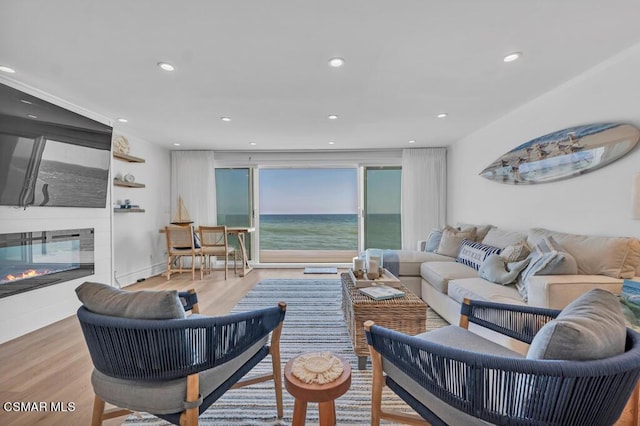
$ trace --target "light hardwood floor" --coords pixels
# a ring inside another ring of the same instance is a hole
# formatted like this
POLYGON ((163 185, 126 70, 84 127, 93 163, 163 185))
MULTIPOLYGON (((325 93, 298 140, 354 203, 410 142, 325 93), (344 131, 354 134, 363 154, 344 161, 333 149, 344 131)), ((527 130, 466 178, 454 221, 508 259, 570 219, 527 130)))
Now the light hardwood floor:
MULTIPOLYGON (((7 412, 0 405, 0 426, 39 425, 84 426, 90 424, 93 400, 93 393, 90 381, 92 365, 78 322, 75 315, 21 337, 0 345, 0 402, 44 402, 48 404, 52 402, 75 403, 75 410, 66 412, 7 412)), ((170 289, 185 290, 193 288, 198 292, 201 313, 211 315, 222 315, 228 313, 239 300, 261 280, 269 278, 337 278, 339 275, 303 275, 303 269, 255 269, 244 278, 234 275, 232 271, 225 282, 223 271, 215 271, 201 280, 191 281, 190 273, 174 274, 169 282, 162 275, 127 287, 126 290, 157 289, 170 289)), ((124 417, 103 422, 108 426, 121 424, 124 417)))
MULTIPOLYGON (((86 426, 90 424, 93 400, 93 393, 90 381, 92 365, 77 319, 74 315, 29 334, 0 345, 0 402, 44 402, 48 404, 52 402, 74 403, 76 410, 65 412, 7 412, 0 405, 0 426, 35 425, 86 426)), ((190 273, 176 274, 168 281, 163 277, 155 277, 125 288, 129 290, 158 289, 168 289, 187 290, 193 287, 198 293, 201 313, 211 315, 222 315, 228 313, 239 300, 261 280, 269 278, 338 278, 336 274, 322 275, 304 275, 302 269, 255 269, 243 279, 231 273, 225 282, 223 271, 216 271, 202 280, 190 281, 190 273)), ((617 424, 618 426, 634 424, 631 413, 628 409, 617 424)), ((123 417, 103 422, 107 426, 122 425, 123 417)))

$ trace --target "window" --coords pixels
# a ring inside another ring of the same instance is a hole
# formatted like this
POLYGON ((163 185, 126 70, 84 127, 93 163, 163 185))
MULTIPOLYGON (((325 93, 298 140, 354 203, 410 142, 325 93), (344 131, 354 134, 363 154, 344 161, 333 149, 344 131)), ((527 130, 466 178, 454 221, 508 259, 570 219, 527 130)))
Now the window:
POLYGON ((401 167, 365 167, 364 179, 364 248, 401 249, 401 167))
POLYGON ((349 261, 358 251, 358 221, 357 168, 294 168, 288 169, 270 168, 259 170, 259 241, 261 262, 279 262, 312 261, 315 255, 317 261, 349 261))

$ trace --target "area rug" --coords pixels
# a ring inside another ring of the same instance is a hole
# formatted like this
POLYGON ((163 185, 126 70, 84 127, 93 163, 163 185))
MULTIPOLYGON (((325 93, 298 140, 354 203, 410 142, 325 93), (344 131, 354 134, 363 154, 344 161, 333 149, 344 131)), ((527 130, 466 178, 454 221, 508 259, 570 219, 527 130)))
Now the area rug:
MULTIPOLYGON (((370 402, 371 368, 369 363, 366 370, 357 370, 357 360, 347 330, 341 307, 341 280, 291 280, 273 279, 260 282, 232 311, 238 312, 273 306, 282 300, 288 304, 281 339, 281 351, 283 366, 287 361, 301 352, 330 351, 348 360, 352 368, 352 385, 348 392, 336 400, 337 425, 370 425, 370 402)), ((291 426, 294 399, 283 389, 284 419, 276 420, 275 396, 272 382, 264 382, 240 389, 230 390, 199 417, 199 424, 207 426, 291 426)), ((147 414, 137 414, 129 417, 124 424, 128 426, 157 426, 170 424, 147 414)), ((385 388, 382 405, 387 409, 394 409, 411 412, 410 408, 392 392, 385 388)), ((448 324, 429 308, 427 315, 427 329, 434 329, 448 324)), ((307 414, 307 425, 318 425, 318 404, 309 403, 307 414)), ((265 373, 270 371, 271 357, 267 357, 248 374, 265 373)), ((383 420, 382 425, 397 424, 383 420)))

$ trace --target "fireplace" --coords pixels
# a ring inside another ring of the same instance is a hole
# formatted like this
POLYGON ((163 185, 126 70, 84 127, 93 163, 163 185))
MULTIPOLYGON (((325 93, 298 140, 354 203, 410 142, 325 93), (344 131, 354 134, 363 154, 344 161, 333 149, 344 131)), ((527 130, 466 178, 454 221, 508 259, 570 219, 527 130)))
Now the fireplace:
POLYGON ((94 228, 29 232, 0 234, 0 298, 20 293, 94 274, 94 228))

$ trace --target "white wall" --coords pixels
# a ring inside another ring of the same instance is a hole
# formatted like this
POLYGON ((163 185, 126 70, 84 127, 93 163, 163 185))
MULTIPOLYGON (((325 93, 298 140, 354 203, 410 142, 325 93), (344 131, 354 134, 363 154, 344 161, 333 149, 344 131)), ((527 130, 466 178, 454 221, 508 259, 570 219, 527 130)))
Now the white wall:
MULTIPOLYGON (((146 159, 146 163, 129 167, 128 163, 112 160, 111 176, 120 171, 126 171, 136 175, 136 180, 148 186, 143 189, 112 188, 113 194, 109 193, 106 208, 85 208, 30 207, 26 209, 0 206, 0 233, 7 233, 82 228, 95 228, 94 252, 95 274, 90 276, 6 297, 0 299, 0 344, 72 315, 80 305, 74 290, 84 281, 92 281, 115 285, 125 285, 164 271, 165 240, 158 231, 169 219, 169 151, 134 137, 128 136, 131 147, 131 154, 146 159), (129 198, 146 209, 146 213, 113 214, 113 202, 118 198, 129 198), (114 270, 117 274, 114 281, 114 270)), ((8 79, 0 78, 1 82, 68 109, 107 124, 112 124, 108 119, 51 95, 8 79)), ((123 134, 117 127, 113 134, 123 134)))
POLYGON ((136 204, 145 209, 145 213, 115 213, 113 219, 114 267, 115 285, 123 287, 134 283, 139 279, 159 274, 165 270, 166 258, 166 238, 158 231, 170 222, 170 151, 125 133, 124 126, 114 129, 114 133, 126 136, 129 141, 131 155, 145 159, 146 163, 129 163, 117 160, 112 161, 112 175, 131 173, 137 182, 146 184, 145 188, 135 188, 114 187, 112 196, 115 204, 118 200, 130 199, 132 204, 136 204))
POLYGON ((633 236, 640 237, 640 220, 632 220, 631 191, 633 175, 640 172, 640 151, 638 147, 621 159, 599 170, 566 180, 544 184, 519 186, 496 183, 481 177, 477 174, 498 157, 520 144, 553 131, 577 125, 601 122, 625 122, 640 126, 640 43, 548 93, 526 104, 479 131, 454 144, 449 150, 448 179, 449 194, 448 203, 448 222, 490 223, 508 229, 526 229, 532 227, 544 227, 555 230, 587 234, 633 236))

